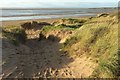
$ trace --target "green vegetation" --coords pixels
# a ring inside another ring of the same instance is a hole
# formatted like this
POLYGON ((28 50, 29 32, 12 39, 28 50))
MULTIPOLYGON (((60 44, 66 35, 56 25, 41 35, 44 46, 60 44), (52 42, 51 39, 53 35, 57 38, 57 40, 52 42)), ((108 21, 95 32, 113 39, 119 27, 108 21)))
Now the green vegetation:
POLYGON ((61 26, 73 28, 78 28, 84 24, 87 20, 85 19, 75 19, 69 18, 67 19, 62 19, 53 23, 54 26, 61 26))
POLYGON ((61 19, 57 21, 55 21, 52 25, 48 26, 44 26, 41 30, 41 33, 45 35, 47 32, 55 30, 66 30, 67 31, 74 30, 82 26, 88 19, 75 19, 70 18, 66 19, 61 19))
POLYGON ((48 32, 51 30, 58 30, 63 28, 63 26, 44 26, 41 30, 43 34, 47 34, 45 33, 48 32))
POLYGON ((78 57, 82 55, 86 55, 87 57, 91 57, 93 61, 97 66, 90 77, 108 78, 112 77, 113 78, 118 77, 119 74, 118 71, 120 68, 118 62, 118 25, 117 18, 113 18, 119 16, 115 14, 109 14, 111 15, 106 14, 102 14, 98 16, 100 17, 95 17, 88 19, 74 19, 68 18, 70 19, 62 19, 53 23, 53 26, 47 26, 42 28, 42 32, 45 33, 49 32, 50 31, 59 30, 63 30, 65 29, 69 31, 70 30, 74 30, 74 32, 75 34, 66 39, 66 40, 63 44, 62 49, 63 51, 67 51, 67 54, 68 52, 70 56, 76 55, 78 57))
POLYGON ((119 67, 120 69, 118 62, 118 34, 118 30, 117 23, 118 25, 117 18, 112 18, 118 16, 114 14, 107 15, 109 14, 102 14, 98 16, 100 17, 95 17, 88 19, 63 19, 59 21, 54 22, 53 25, 55 26, 49 26, 43 27, 42 32, 45 33, 50 32, 48 31, 61 30, 65 29, 68 30, 74 30, 74 32, 75 34, 68 38, 66 40, 62 45, 62 51, 67 51, 71 57, 72 56, 75 55, 79 57, 80 56, 84 54, 85 55, 92 58, 93 62, 97 65, 98 65, 95 69, 90 77, 108 78, 111 77, 118 77, 119 73, 118 74, 119 67), (79 28, 78 26, 79 24, 79 28), (108 17, 109 16, 111 17, 108 17))
POLYGON ((25 30, 17 26, 13 26, 9 27, 6 27, 2 29, 2 35, 3 37, 8 39, 15 45, 19 45, 19 43, 24 43, 26 40, 26 35, 25 30))
POLYGON ((64 47, 62 48, 69 47, 73 44, 74 44, 80 40, 81 38, 82 37, 78 34, 75 35, 77 36, 73 36, 67 39, 66 40, 63 44, 62 46, 64 47))
POLYGON ((109 58, 103 59, 101 57, 101 61, 100 59, 99 62, 98 66, 94 71, 92 76, 90 77, 101 77, 105 78, 103 77, 108 78, 117 78, 119 76, 119 72, 118 71, 120 67, 119 68, 118 59, 118 55, 116 53, 114 54, 109 55, 109 58))
POLYGON ((112 18, 104 19, 106 18, 101 18, 100 20, 95 18, 95 19, 92 20, 92 23, 86 24, 85 24, 78 29, 77 28, 76 33, 64 42, 63 46, 63 50, 67 51, 70 55, 77 55, 78 57, 83 54, 86 54, 86 56, 91 57, 92 57, 93 61, 95 61, 96 65, 97 63, 98 65, 94 71, 91 77, 118 77, 118 73, 117 73, 119 68, 118 59, 118 54, 117 56, 118 50, 118 35, 117 19, 113 21, 112 18), (112 21, 113 22, 109 22, 109 20, 112 20, 112 21), (100 22, 101 21, 103 22, 100 22), (95 22, 97 23, 94 23, 95 22))
POLYGON ((65 31, 70 30, 76 30, 73 28, 71 28, 63 26, 45 26, 41 29, 41 33, 45 35, 47 32, 55 30, 67 30, 65 31))
POLYGON ((102 14, 98 16, 100 17, 95 17, 88 19, 68 19, 63 19, 59 21, 53 23, 54 26, 47 26, 42 29, 43 32, 46 33, 50 31, 59 30, 67 29, 68 30, 74 29, 75 34, 68 38, 62 45, 62 49, 63 51, 67 51, 71 57, 72 56, 75 55, 79 57, 80 56, 84 54, 85 55, 92 58, 93 62, 98 65, 95 69, 90 77, 108 78, 112 77, 118 77, 119 73, 118 74, 119 67, 120 69, 118 62, 118 34, 117 19, 112 17, 116 17, 118 15, 113 14, 107 15, 109 14, 102 14), (79 24, 79 28, 78 26, 79 24), (111 17, 108 17, 109 16, 111 17))

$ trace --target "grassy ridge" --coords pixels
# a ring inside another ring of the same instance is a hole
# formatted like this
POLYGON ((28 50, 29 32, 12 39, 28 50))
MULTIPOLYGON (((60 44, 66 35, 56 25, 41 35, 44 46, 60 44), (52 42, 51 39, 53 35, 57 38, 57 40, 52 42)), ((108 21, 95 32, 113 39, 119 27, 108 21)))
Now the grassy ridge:
POLYGON ((92 77, 117 77, 118 75, 119 66, 118 61, 118 29, 117 19, 114 19, 110 17, 103 17, 99 18, 96 18, 90 21, 89 20, 89 24, 85 24, 75 32, 77 33, 71 37, 72 38, 67 39, 65 43, 63 45, 65 46, 62 48, 70 53, 70 55, 75 55, 79 56, 83 54, 86 54, 86 56, 92 57, 96 64, 98 64, 98 65, 91 76, 92 77))
MULTIPOLYGON (((75 34, 73 35, 69 38, 63 43, 63 48, 62 46, 63 51, 67 51, 71 56, 75 55, 79 57, 80 56, 84 54, 89 57, 92 57, 93 61, 98 65, 95 70, 94 70, 92 75, 89 77, 102 77, 100 78, 118 77, 119 73, 118 72, 119 68, 118 59, 118 28, 117 15, 113 14, 112 15, 95 17, 91 19, 92 18, 85 20, 87 21, 83 21, 83 24, 76 27, 71 27, 74 28, 75 28, 75 34)), ((57 29, 70 28, 68 25, 80 23, 81 22, 77 19, 65 19, 60 22, 62 23, 58 22, 54 23, 55 24, 53 25, 58 24, 63 26, 58 27, 60 26, 55 27, 57 26, 51 27, 47 27, 45 32, 47 32, 47 30, 53 30, 57 29)))

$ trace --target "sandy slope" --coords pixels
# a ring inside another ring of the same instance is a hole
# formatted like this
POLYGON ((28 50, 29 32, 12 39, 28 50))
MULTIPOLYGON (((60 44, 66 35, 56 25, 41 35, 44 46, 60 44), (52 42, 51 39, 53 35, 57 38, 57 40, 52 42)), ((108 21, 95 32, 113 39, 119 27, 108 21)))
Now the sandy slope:
POLYGON ((9 43, 9 41, 5 39, 3 39, 3 74, 2 74, 4 78, 7 77, 14 78, 14 77, 18 78, 25 77, 23 78, 40 77, 52 77, 69 78, 74 78, 87 77, 91 74, 94 69, 96 65, 92 62, 90 58, 88 58, 84 55, 83 55, 80 57, 71 56, 71 57, 67 55, 67 53, 60 51, 61 45, 59 41, 44 40, 38 41, 38 39, 30 39, 24 44, 22 44, 18 47, 15 46, 9 43))

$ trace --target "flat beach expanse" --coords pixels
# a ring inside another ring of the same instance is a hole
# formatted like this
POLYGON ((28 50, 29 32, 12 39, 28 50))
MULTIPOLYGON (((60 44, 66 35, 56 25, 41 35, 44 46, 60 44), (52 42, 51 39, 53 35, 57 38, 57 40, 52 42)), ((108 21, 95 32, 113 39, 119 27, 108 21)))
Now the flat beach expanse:
POLYGON ((74 9, 2 9, 2 15, 0 17, 0 24, 3 24, 1 25, 0 26, 0 27, 11 26, 18 26, 22 23, 31 21, 46 22, 51 23, 55 21, 56 20, 63 18, 79 18, 91 16, 95 16, 100 13, 108 13, 118 10, 115 8, 92 8, 88 9, 90 8, 83 9, 85 8, 81 9, 83 8, 79 9, 80 8, 76 9, 78 8, 74 9))
POLYGON ((18 20, 14 21, 16 20, 8 21, 0 21, 0 22, 2 25, 0 27, 11 26, 18 26, 23 23, 28 22, 35 21, 42 22, 46 22, 51 23, 61 18, 55 18, 53 19, 38 19, 26 20, 18 20))
MULTIPOLYGON (((19 26, 23 23, 29 22, 33 21, 42 22, 52 23, 60 19, 63 19, 61 18, 52 18, 50 19, 37 19, 23 20, 14 20, 4 21, 0 21, 0 24, 3 24, 1 25, 0 26, 1 27, 14 26, 19 26)), ((77 19, 90 17, 92 16, 83 16, 79 17, 80 16, 76 17, 71 17, 73 18, 77 18, 75 19, 79 18, 77 19)))

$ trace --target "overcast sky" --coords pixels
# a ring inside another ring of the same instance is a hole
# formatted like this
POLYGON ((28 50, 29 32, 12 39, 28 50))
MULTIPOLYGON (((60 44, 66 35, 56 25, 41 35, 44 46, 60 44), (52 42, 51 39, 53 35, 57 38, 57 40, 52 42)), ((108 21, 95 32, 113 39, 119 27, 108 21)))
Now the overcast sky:
POLYGON ((119 0, 98 0, 100 1, 96 0, 18 0, 20 1, 16 0, 0 0, 0 8, 85 8, 100 7, 117 7, 118 5, 119 0))

